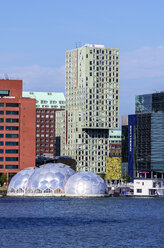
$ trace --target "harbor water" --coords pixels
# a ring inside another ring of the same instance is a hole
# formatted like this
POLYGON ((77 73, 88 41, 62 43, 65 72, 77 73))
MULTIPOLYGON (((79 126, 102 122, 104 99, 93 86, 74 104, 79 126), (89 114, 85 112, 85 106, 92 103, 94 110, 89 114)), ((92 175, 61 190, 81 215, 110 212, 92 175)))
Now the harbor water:
POLYGON ((139 248, 148 247, 153 247, 164 248, 164 198, 141 198, 127 197, 87 198, 56 198, 8 197, 0 198, 0 235, 1 233, 0 244, 0 248, 30 248, 36 248, 77 247, 92 248, 101 247, 124 248, 135 247, 139 248))

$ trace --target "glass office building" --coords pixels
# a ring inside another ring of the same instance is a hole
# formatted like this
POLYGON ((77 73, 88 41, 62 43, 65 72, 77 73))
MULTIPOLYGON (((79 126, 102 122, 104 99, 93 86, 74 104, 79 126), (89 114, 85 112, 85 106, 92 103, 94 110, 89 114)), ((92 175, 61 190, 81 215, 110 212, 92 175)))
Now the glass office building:
POLYGON ((131 178, 142 176, 149 178, 152 177, 163 177, 164 171, 164 92, 159 92, 161 93, 156 93, 136 96, 136 115, 128 115, 128 172, 131 178))

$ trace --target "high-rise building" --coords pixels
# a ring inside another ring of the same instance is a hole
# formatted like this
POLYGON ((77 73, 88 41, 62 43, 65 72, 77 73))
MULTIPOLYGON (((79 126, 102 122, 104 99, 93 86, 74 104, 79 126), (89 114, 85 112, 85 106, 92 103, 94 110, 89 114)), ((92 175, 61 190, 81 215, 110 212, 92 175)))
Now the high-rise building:
POLYGON ((142 176, 149 178, 156 177, 164 177, 164 92, 160 92, 158 93, 148 94, 136 96, 136 114, 128 116, 128 171, 131 178, 142 176))
MULTIPOLYGON (((55 131, 56 119, 55 115, 57 111, 61 110, 62 113, 65 108, 65 100, 64 93, 48 92, 25 92, 24 90, 23 95, 24 97, 28 97, 36 99, 36 155, 39 156, 44 155, 53 157, 55 154, 56 149, 55 146, 55 131)), ((57 149, 59 149, 58 146, 57 149)))
POLYGON ((66 51, 66 70, 65 85, 66 103, 65 124, 66 128, 65 143, 65 155, 70 156, 77 160, 77 171, 93 171, 97 173, 106 173, 106 157, 109 157, 109 129, 118 129, 119 125, 119 49, 115 48, 105 48, 104 45, 96 45, 88 44, 84 46, 73 50, 66 51))
POLYGON ((35 141, 36 111, 36 103, 34 99, 26 98, 22 97, 22 80, 8 80, 0 79, 0 173, 7 173, 7 178, 21 170, 27 167, 31 166, 35 166, 35 141))

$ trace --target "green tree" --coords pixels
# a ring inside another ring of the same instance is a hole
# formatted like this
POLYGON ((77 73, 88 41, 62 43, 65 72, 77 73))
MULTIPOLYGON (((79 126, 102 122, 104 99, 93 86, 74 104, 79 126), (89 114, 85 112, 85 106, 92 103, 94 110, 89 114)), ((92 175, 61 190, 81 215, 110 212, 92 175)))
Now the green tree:
POLYGON ((0 179, 0 183, 3 187, 4 182, 8 181, 7 180, 7 178, 6 174, 2 173, 4 174, 1 174, 0 179))
POLYGON ((123 178, 123 182, 126 183, 131 181, 130 178, 130 177, 127 170, 126 171, 122 178, 123 178))

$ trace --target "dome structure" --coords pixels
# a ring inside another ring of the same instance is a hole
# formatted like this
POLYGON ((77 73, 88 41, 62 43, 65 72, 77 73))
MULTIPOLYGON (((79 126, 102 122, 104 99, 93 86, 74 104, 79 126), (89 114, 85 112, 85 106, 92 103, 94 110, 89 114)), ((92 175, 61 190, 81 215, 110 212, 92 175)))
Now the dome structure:
POLYGON ((13 194, 24 194, 28 183, 28 181, 31 175, 34 173, 35 169, 34 167, 29 167, 19 172, 13 177, 12 178, 9 185, 8 190, 8 195, 13 194))
POLYGON ((104 195, 105 193, 106 188, 106 184, 102 178, 96 174, 92 172, 78 172, 70 177, 67 182, 65 187, 65 191, 66 195, 84 196, 97 195, 104 195))
POLYGON ((41 166, 40 168, 29 167, 17 173, 11 180, 8 189, 7 195, 12 196, 55 196, 101 196, 105 194, 106 184, 102 178, 96 174, 92 172, 81 172, 75 173, 75 171, 68 166, 64 164, 60 163, 50 163, 41 166))
POLYGON ((27 194, 32 193, 36 194, 43 193, 41 194, 47 193, 54 194, 58 193, 63 194, 65 193, 65 185, 69 177, 75 173, 76 172, 69 167, 61 163, 54 164, 56 163, 49 163, 51 164, 44 165, 39 168, 36 168, 34 173, 33 174, 29 179, 26 191, 27 194))

